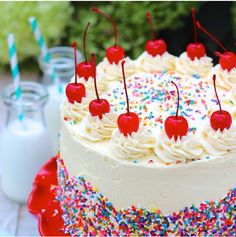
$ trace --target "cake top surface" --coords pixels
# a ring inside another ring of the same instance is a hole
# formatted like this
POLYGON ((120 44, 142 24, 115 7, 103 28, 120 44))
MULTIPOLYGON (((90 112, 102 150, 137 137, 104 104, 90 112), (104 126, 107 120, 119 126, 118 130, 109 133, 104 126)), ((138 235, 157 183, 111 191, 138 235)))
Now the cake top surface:
POLYGON ((236 151, 236 136, 234 124, 229 128, 221 132, 213 130, 210 125, 210 117, 213 112, 219 109, 213 86, 212 75, 216 74, 218 85, 217 89, 223 109, 229 111, 234 117, 235 111, 235 99, 233 91, 234 86, 231 82, 231 90, 226 90, 222 85, 229 85, 221 79, 223 74, 229 78, 234 74, 234 70, 228 71, 213 66, 210 58, 206 56, 199 59, 190 60, 184 52, 179 58, 167 53, 153 57, 144 52, 139 58, 134 61, 125 57, 125 72, 131 111, 138 114, 140 121, 139 131, 125 137, 119 130, 116 122, 119 115, 126 112, 126 101, 122 77, 121 62, 110 64, 106 58, 97 66, 97 84, 100 97, 108 100, 110 104, 110 112, 104 115, 102 119, 89 113, 89 102, 96 98, 94 87, 94 81, 92 77, 87 80, 79 78, 86 88, 86 94, 81 103, 70 103, 66 98, 62 105, 62 114, 64 121, 72 135, 77 141, 94 150, 104 152, 115 159, 119 159, 125 162, 154 167, 166 165, 186 164, 191 161, 230 156, 236 151), (164 124, 165 120, 168 116, 176 114, 177 102, 177 92, 171 81, 175 82, 179 86, 180 100, 179 114, 187 119, 189 126, 187 135, 177 140, 168 138, 165 133, 164 124))

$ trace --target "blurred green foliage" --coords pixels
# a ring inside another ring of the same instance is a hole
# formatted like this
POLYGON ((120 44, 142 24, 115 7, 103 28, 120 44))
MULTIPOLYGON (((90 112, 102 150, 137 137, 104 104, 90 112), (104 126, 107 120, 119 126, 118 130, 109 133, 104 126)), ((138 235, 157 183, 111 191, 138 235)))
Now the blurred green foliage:
POLYGON ((231 9, 232 15, 232 25, 234 36, 235 38, 236 36, 236 2, 233 2, 231 9))
POLYGON ((0 23, 0 65, 4 65, 9 63, 8 51, 7 42, 7 36, 9 32, 14 33, 17 50, 18 61, 20 61, 27 58, 31 56, 39 56, 39 49, 33 34, 30 26, 27 19, 31 16, 35 16, 39 23, 39 25, 46 42, 48 42, 48 45, 52 45, 59 44, 60 40, 63 35, 65 31, 65 27, 69 24, 73 10, 72 5, 68 2, 4 2, 0 2, 0 14, 1 18, 0 23))
POLYGON ((110 2, 110 4, 102 2, 93 3, 93 2, 77 2, 73 4, 75 8, 74 15, 74 19, 71 23, 69 33, 69 41, 77 40, 82 47, 82 40, 83 32, 88 20, 92 23, 87 36, 87 47, 91 53, 92 50, 97 53, 99 60, 105 56, 105 49, 110 46, 114 45, 113 29, 111 23, 104 17, 99 14, 89 11, 94 6, 98 7, 102 10, 112 16, 117 24, 118 30, 118 45, 122 46, 126 50, 126 54, 133 58, 138 56, 143 50, 146 40, 151 38, 151 31, 145 15, 148 10, 151 14, 153 19, 154 28, 158 31, 165 29, 174 30, 184 25, 184 17, 190 14, 191 8, 194 7, 198 9, 201 3, 195 2, 110 2))

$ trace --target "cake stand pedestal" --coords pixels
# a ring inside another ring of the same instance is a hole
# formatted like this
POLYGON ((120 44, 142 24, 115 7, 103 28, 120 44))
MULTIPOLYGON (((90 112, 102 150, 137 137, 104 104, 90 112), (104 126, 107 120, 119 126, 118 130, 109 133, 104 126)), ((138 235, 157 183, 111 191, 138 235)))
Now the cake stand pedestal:
POLYGON ((37 215, 38 221, 38 226, 39 232, 41 236, 68 236, 64 232, 64 222, 62 218, 62 213, 59 202, 55 201, 56 192, 55 188, 57 185, 57 157, 53 157, 42 167, 35 177, 33 184, 33 188, 29 196, 27 204, 28 209, 30 213, 37 215))

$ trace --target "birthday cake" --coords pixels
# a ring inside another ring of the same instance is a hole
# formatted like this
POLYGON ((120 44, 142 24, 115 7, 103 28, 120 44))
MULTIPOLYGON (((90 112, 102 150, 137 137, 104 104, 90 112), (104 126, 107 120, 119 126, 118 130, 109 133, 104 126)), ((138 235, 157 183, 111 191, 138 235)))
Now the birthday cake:
MULTIPOLYGON (((165 41, 153 39, 147 42, 144 53, 135 60, 125 57, 123 49, 116 45, 107 49, 107 57, 96 66, 96 56, 92 54, 91 59, 79 64, 75 76, 66 88, 66 97, 61 106, 61 138, 60 157, 58 161, 58 191, 57 198, 61 205, 66 233, 74 236, 87 235, 91 236, 136 235, 236 235, 236 129, 235 122, 236 114, 235 105, 236 101, 234 84, 236 79, 234 75, 235 68, 225 68, 222 62, 214 67, 211 58, 206 56, 205 47, 196 41, 188 46, 186 50, 180 57, 176 57, 167 52, 165 41), (226 79, 223 74, 230 75, 226 79)), ((98 9, 92 9, 96 12, 105 15, 98 9)), ((146 18, 151 22, 149 13, 146 18)))

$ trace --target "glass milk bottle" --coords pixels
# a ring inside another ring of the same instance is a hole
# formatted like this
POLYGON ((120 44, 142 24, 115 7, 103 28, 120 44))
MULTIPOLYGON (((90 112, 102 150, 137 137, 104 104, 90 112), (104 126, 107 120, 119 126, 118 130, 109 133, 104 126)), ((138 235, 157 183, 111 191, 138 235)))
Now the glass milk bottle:
POLYGON ((44 117, 44 108, 48 99, 48 93, 44 87, 40 84, 35 82, 21 82, 22 93, 19 101, 15 99, 14 85, 11 85, 5 88, 2 93, 2 99, 7 108, 7 115, 5 125, 0 135, 0 152, 2 168, 2 188, 5 195, 14 200, 21 203, 25 203, 31 190, 34 177, 44 163, 53 155, 51 141, 44 117), (21 120, 19 115, 23 115, 21 120))
MULTIPOLYGON (((49 49, 50 61, 46 62, 42 56, 39 59, 39 63, 40 67, 43 72, 43 82, 47 87, 49 94, 49 101, 45 109, 46 121, 48 125, 52 139, 53 145, 53 150, 55 155, 58 152, 59 148, 60 117, 60 105, 64 96, 65 88, 67 84, 71 79, 74 75, 74 52, 72 47, 55 47, 49 49)), ((83 59, 82 54, 77 50, 77 58, 79 63, 83 59)))

